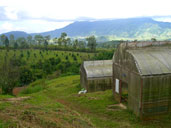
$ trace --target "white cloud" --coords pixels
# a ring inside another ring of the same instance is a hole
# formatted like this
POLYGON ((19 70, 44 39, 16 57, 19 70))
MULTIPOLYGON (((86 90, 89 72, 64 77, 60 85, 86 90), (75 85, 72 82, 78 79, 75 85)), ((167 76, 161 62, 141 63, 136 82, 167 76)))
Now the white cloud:
POLYGON ((0 0, 0 5, 5 6, 7 6, 14 9, 18 11, 24 11, 28 12, 28 14, 35 18, 42 17, 46 17, 60 19, 74 19, 78 17, 84 16, 84 17, 105 18, 111 18, 139 16, 160 15, 170 15, 171 13, 170 3, 171 3, 169 0, 28 0, 0 0))
POLYGON ((2 33, 12 31, 24 31, 30 33, 34 33, 32 32, 36 33, 48 31, 53 30, 57 28, 61 28, 73 22, 53 22, 38 20, 25 20, 23 21, 12 21, 4 22, 1 24, 0 25, 0 33, 2 33))
POLYGON ((18 12, 15 8, 5 7, 5 13, 6 17, 10 19, 11 20, 17 20, 18 19, 17 12, 18 12))
POLYGON ((26 28, 21 31, 27 31, 28 33, 37 32, 35 33, 39 32, 43 32, 53 30, 57 28, 61 28, 73 22, 54 22, 42 20, 25 20, 27 21, 23 21, 17 22, 15 23, 17 27, 19 25, 23 27, 24 29, 24 26, 28 26, 26 28))
MULTIPOLYGON (((26 23, 24 27, 27 32, 31 32, 31 29, 33 30, 32 32, 41 31, 45 31, 50 29, 54 26, 53 30, 54 29, 58 28, 56 27, 62 27, 65 23, 65 25, 68 23, 51 22, 57 20, 58 21, 62 20, 63 21, 72 20, 76 19, 80 17, 91 17, 96 19, 111 18, 124 18, 140 16, 144 16, 167 15, 171 15, 170 0, 28 0, 0 0, 0 7, 5 7, 5 14, 8 19, 16 21, 20 23, 26 23), (34 28, 30 28, 31 25, 35 27, 40 29, 36 30, 34 28), (51 20, 52 21, 47 22, 50 18, 51 20), (30 26, 28 22, 30 21, 30 26), (34 22, 31 21, 32 20, 34 20, 34 22)), ((14 24, 12 21, 10 22, 14 24)))
POLYGON ((6 22, 0 25, 0 32, 7 32, 13 29, 13 25, 8 22, 6 22))

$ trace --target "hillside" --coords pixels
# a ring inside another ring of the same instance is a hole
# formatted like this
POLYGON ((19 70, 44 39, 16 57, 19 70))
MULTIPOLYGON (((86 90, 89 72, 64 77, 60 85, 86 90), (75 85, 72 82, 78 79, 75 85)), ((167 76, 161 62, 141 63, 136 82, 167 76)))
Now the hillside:
MULTIPOLYGON (((31 33, 33 36, 37 34, 46 35, 51 35, 52 38, 57 37, 59 37, 62 32, 66 32, 70 37, 85 37, 91 35, 95 35, 97 36, 99 41, 103 41, 121 39, 135 39, 144 40, 154 38, 161 40, 167 39, 171 39, 171 23, 167 22, 164 22, 156 21, 151 18, 130 18, 128 19, 118 19, 114 20, 94 21, 85 21, 75 22, 63 28, 41 33, 31 33)), ((18 37, 19 32, 10 32, 13 34, 17 37, 18 37)), ((7 36, 10 33, 6 33, 7 36)), ((26 36, 26 32, 25 35, 23 36, 26 36)))
POLYGON ((113 99, 112 90, 108 90, 103 92, 88 93, 84 95, 78 95, 78 91, 82 90, 79 84, 79 75, 75 75, 73 76, 59 77, 59 78, 48 80, 39 80, 29 85, 27 89, 20 94, 20 96, 29 98, 23 101, 18 98, 12 99, 11 100, 11 96, 6 96, 0 95, 0 127, 4 128, 13 127, 13 128, 20 127, 24 127, 41 128, 39 127, 48 128, 112 128, 116 127, 125 128, 151 128, 162 127, 169 128, 171 124, 171 119, 169 115, 161 119, 145 122, 147 121, 141 121, 133 114, 129 111, 125 109, 120 108, 119 106, 114 106, 118 103, 113 99))
POLYGON ((69 36, 74 37, 84 37, 90 35, 95 35, 99 37, 101 37, 101 36, 110 40, 111 39, 124 38, 133 39, 131 38, 144 39, 150 39, 153 37, 160 38, 158 39, 170 38, 171 32, 171 23, 170 23, 155 21, 150 18, 132 18, 128 19, 119 19, 115 20, 97 21, 92 22, 88 21, 76 22, 65 27, 61 29, 58 29, 53 31, 42 33, 40 34, 47 35, 51 35, 52 37, 57 36, 59 36, 61 32, 66 32, 69 36))
POLYGON ((13 34, 15 38, 16 39, 20 37, 25 37, 26 38, 29 34, 25 32, 21 31, 10 31, 12 32, 2 33, 8 37, 10 37, 11 34, 13 34))

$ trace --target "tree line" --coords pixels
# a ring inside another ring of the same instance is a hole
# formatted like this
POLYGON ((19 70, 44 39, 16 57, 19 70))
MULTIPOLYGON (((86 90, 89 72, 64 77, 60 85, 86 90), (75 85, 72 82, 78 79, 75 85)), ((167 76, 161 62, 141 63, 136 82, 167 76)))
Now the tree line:
POLYGON ((16 49, 20 48, 21 49, 32 48, 36 47, 35 48, 45 49, 47 50, 51 48, 49 47, 56 47, 59 49, 63 49, 67 50, 68 49, 76 51, 76 50, 80 51, 84 51, 88 50, 92 52, 96 51, 96 47, 97 45, 95 36, 90 36, 82 40, 68 38, 67 33, 63 32, 59 38, 56 37, 52 39, 50 35, 45 36, 39 35, 35 35, 34 37, 30 35, 26 38, 22 37, 15 39, 14 35, 11 34, 9 37, 9 39, 7 36, 3 35, 0 36, 0 45, 5 47, 8 51, 11 48, 16 49))

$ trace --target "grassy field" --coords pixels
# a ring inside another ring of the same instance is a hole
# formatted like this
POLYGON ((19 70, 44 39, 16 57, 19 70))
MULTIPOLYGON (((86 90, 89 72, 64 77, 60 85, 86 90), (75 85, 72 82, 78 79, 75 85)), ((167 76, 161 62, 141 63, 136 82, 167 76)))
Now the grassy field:
POLYGON ((159 120, 147 121, 140 121, 133 113, 128 110, 117 107, 111 107, 111 105, 118 104, 113 98, 111 89, 103 92, 88 93, 84 95, 78 95, 78 91, 81 90, 79 79, 80 75, 74 75, 72 76, 60 77, 56 79, 48 80, 39 80, 34 82, 30 84, 28 88, 19 95, 18 98, 24 96, 29 99, 23 100, 15 100, 9 101, 10 96, 6 96, 0 95, 0 127, 4 128, 9 127, 26 127, 37 128, 41 127, 48 128, 112 128, 116 127, 123 128, 170 128, 171 124, 171 114, 159 120))

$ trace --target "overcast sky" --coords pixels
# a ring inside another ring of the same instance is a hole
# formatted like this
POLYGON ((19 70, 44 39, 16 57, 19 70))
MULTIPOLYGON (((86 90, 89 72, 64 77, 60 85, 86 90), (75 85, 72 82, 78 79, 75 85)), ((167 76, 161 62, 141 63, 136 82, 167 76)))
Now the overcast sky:
POLYGON ((0 0, 0 34, 5 32, 18 30, 23 31, 30 33, 47 31, 52 30, 63 27, 75 21, 90 19, 97 19, 120 18, 125 18, 141 16, 166 16, 171 15, 171 0, 0 0))

